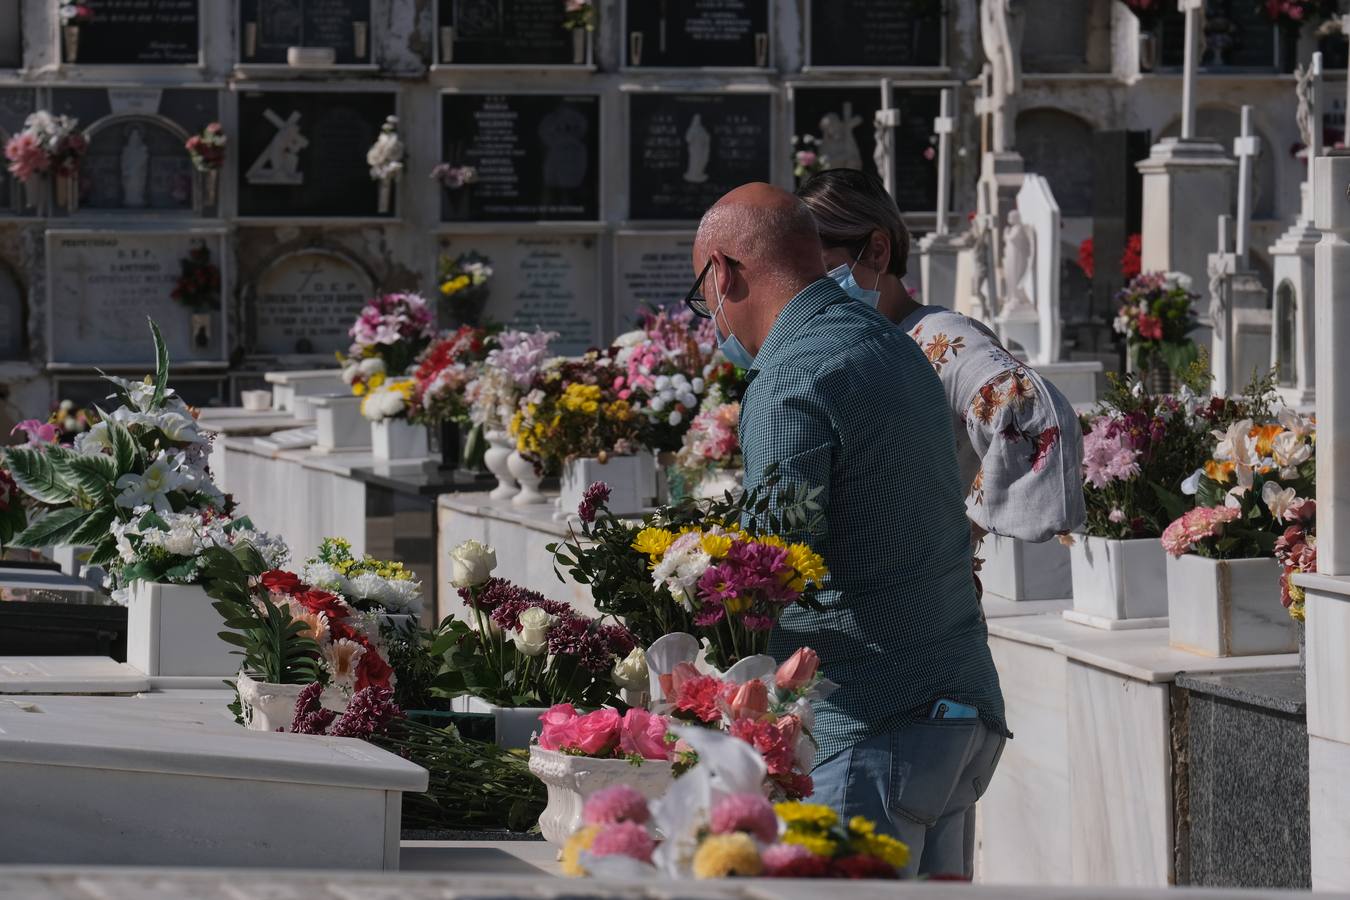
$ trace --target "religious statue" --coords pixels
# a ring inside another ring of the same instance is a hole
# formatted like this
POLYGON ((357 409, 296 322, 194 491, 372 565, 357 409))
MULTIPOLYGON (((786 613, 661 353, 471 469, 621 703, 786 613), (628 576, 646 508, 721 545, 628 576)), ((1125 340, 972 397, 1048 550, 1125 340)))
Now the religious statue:
POLYGON ((563 106, 545 115, 539 124, 538 133, 546 152, 544 161, 543 182, 545 187, 571 191, 581 187, 585 181, 589 168, 589 155, 585 140, 589 127, 589 122, 583 114, 574 108, 563 106))
POLYGON ((989 111, 993 116, 991 150, 996 153, 1015 151, 1015 134, 1014 127, 1015 111, 1012 107, 1012 98, 1021 88, 1021 55, 1025 18, 1024 0, 981 0, 980 11, 982 45, 992 71, 992 86, 989 98, 989 111))
POLYGON ((828 113, 819 121, 822 134, 820 145, 820 152, 831 168, 843 168, 860 170, 862 166, 861 152, 853 132, 863 121, 861 116, 853 115, 852 103, 844 103, 842 114, 828 113))
POLYGON ((893 130, 884 117, 885 110, 879 110, 874 117, 874 134, 875 146, 873 156, 873 162, 885 181, 885 175, 890 169, 893 152, 894 141, 893 130))
POLYGON ((689 152, 689 163, 683 177, 686 182, 697 184, 705 183, 708 179, 707 170, 711 152, 711 135, 701 122, 701 114, 694 114, 685 135, 685 139, 689 152))
POLYGON ((300 131, 300 113, 294 110, 285 121, 269 108, 263 115, 278 129, 273 139, 246 172, 246 179, 251 185, 303 185, 303 175, 299 170, 299 153, 310 144, 300 131))
POLYGON ((1311 148, 1314 142, 1313 123, 1317 78, 1311 65, 1306 67, 1299 65, 1295 70, 1297 103, 1296 120, 1302 142, 1306 147, 1311 148))
POLYGON ((147 204, 146 192, 148 171, 148 148, 145 143, 142 130, 138 127, 132 127, 121 153, 120 160, 122 191, 122 200, 124 208, 144 208, 147 204))
POLYGON ((1008 317, 1017 314, 1036 313, 1036 302, 1027 292, 1025 283, 1029 274, 1034 278, 1033 268, 1036 250, 1036 234, 1033 228, 1023 223, 1019 210, 1011 210, 1009 214, 1003 237, 1003 292, 1002 317, 1008 317))

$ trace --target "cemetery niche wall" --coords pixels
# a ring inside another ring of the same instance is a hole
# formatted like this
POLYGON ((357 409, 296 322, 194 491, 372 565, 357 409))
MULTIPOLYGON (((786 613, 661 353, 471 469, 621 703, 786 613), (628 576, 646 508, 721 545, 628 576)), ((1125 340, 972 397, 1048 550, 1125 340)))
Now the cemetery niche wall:
POLYGON ((627 96, 629 129, 628 178, 629 218, 633 220, 698 220, 712 203, 728 191, 747 182, 772 180, 773 128, 772 119, 773 95, 769 93, 695 93, 633 92, 627 96))
POLYGON ((600 95, 531 93, 491 94, 448 92, 441 95, 441 155, 445 165, 457 169, 468 165, 476 172, 476 180, 467 184, 452 184, 448 178, 441 181, 441 219, 447 222, 478 221, 596 221, 600 219, 601 147, 600 95))
POLYGON ((397 214, 397 197, 387 213, 379 213, 379 187, 370 175, 366 154, 388 116, 397 114, 397 94, 385 89, 354 89, 349 86, 339 91, 321 90, 246 91, 240 94, 238 106, 239 135, 234 160, 238 182, 238 210, 240 217, 325 218, 394 218, 397 214))
POLYGON ((350 343, 348 330, 363 306, 376 291, 376 279, 362 264, 346 253, 326 247, 309 247, 288 250, 267 262, 260 274, 244 289, 245 329, 244 351, 251 356, 312 356, 324 364, 331 362, 334 353, 346 350, 350 343))
POLYGON ((435 0, 437 39, 436 43, 437 61, 440 65, 471 66, 550 67, 586 64, 588 60, 588 38, 585 29, 571 31, 565 26, 565 4, 551 0, 435 0))
POLYGON ((372 0, 239 0, 238 11, 239 62, 244 65, 285 66, 303 61, 312 65, 315 61, 328 66, 372 66, 372 0))
MULTIPOLYGON (((0 140, 6 141, 21 130, 25 120, 36 108, 35 94, 32 88, 0 88, 0 140)), ((0 216, 24 213, 27 206, 23 185, 6 169, 0 169, 0 216)))
POLYGON ((762 69, 770 64, 771 13, 769 0, 683 0, 672 3, 667 0, 622 0, 621 52, 626 66, 633 69, 670 68, 730 69, 762 69))
MULTIPOLYGON (((68 65, 128 66, 198 66, 201 61, 201 0, 81 0, 90 13, 86 19, 76 18, 61 26, 61 61, 68 65)), ((278 4, 286 0, 271 0, 278 4)))

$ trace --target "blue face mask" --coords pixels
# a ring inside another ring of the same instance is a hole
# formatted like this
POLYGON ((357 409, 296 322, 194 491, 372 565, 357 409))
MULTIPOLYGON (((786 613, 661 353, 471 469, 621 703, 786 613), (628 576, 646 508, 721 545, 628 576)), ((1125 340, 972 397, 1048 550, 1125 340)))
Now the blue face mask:
POLYGON ((832 279, 852 298, 866 304, 874 309, 878 307, 881 294, 876 288, 882 273, 878 272, 874 289, 869 290, 861 287, 856 281, 853 274, 853 270, 859 262, 855 259, 853 265, 841 265, 833 269, 827 274, 832 279))
POLYGON ((729 321, 723 312, 724 300, 713 271, 714 289, 718 297, 718 304, 713 314, 719 349, 725 358, 734 365, 743 369, 748 369, 752 367, 755 359, 734 334, 731 329, 729 321), (718 314, 722 316, 723 322, 726 326, 728 336, 724 340, 720 327, 716 327, 718 314))

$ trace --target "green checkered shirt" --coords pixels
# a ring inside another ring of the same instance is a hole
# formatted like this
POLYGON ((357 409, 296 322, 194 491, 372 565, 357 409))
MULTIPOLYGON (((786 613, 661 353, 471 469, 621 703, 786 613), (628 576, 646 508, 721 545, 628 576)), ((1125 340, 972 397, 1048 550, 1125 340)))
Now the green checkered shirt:
POLYGON ((876 311, 848 297, 831 279, 819 279, 797 295, 782 312, 749 371, 740 424, 748 490, 761 483, 766 466, 777 462, 784 482, 823 488, 824 530, 808 539, 831 571, 821 597, 823 613, 794 606, 785 612, 771 637, 770 652, 780 660, 805 645, 819 653, 823 674, 841 686, 834 696, 817 705, 815 735, 820 745, 818 763, 868 737, 893 731, 925 716, 934 701, 943 697, 976 707, 988 726, 1006 735, 1003 700, 972 575, 970 535, 949 410, 940 381, 915 341, 876 311))

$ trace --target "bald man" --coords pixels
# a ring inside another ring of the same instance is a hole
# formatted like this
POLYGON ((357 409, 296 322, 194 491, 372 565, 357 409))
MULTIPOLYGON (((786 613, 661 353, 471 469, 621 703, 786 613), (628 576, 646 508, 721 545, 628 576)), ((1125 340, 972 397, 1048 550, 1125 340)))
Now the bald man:
POLYGON ((798 198, 774 186, 751 183, 727 194, 704 216, 695 241, 692 264, 699 277, 688 303, 696 313, 712 318, 725 353, 749 372, 740 425, 748 491, 763 483, 766 468, 776 463, 784 483, 820 488, 825 527, 819 535, 798 535, 822 554, 830 571, 818 612, 801 606, 787 609, 771 637, 771 652, 781 661, 805 645, 819 653, 823 672, 841 688, 816 708, 815 800, 833 806, 846 818, 863 814, 912 848, 908 874, 972 875, 974 804, 987 785, 1007 737, 1002 698, 972 575, 968 526, 953 434, 942 385, 916 343, 872 308, 853 300, 824 273, 814 218, 798 198))

